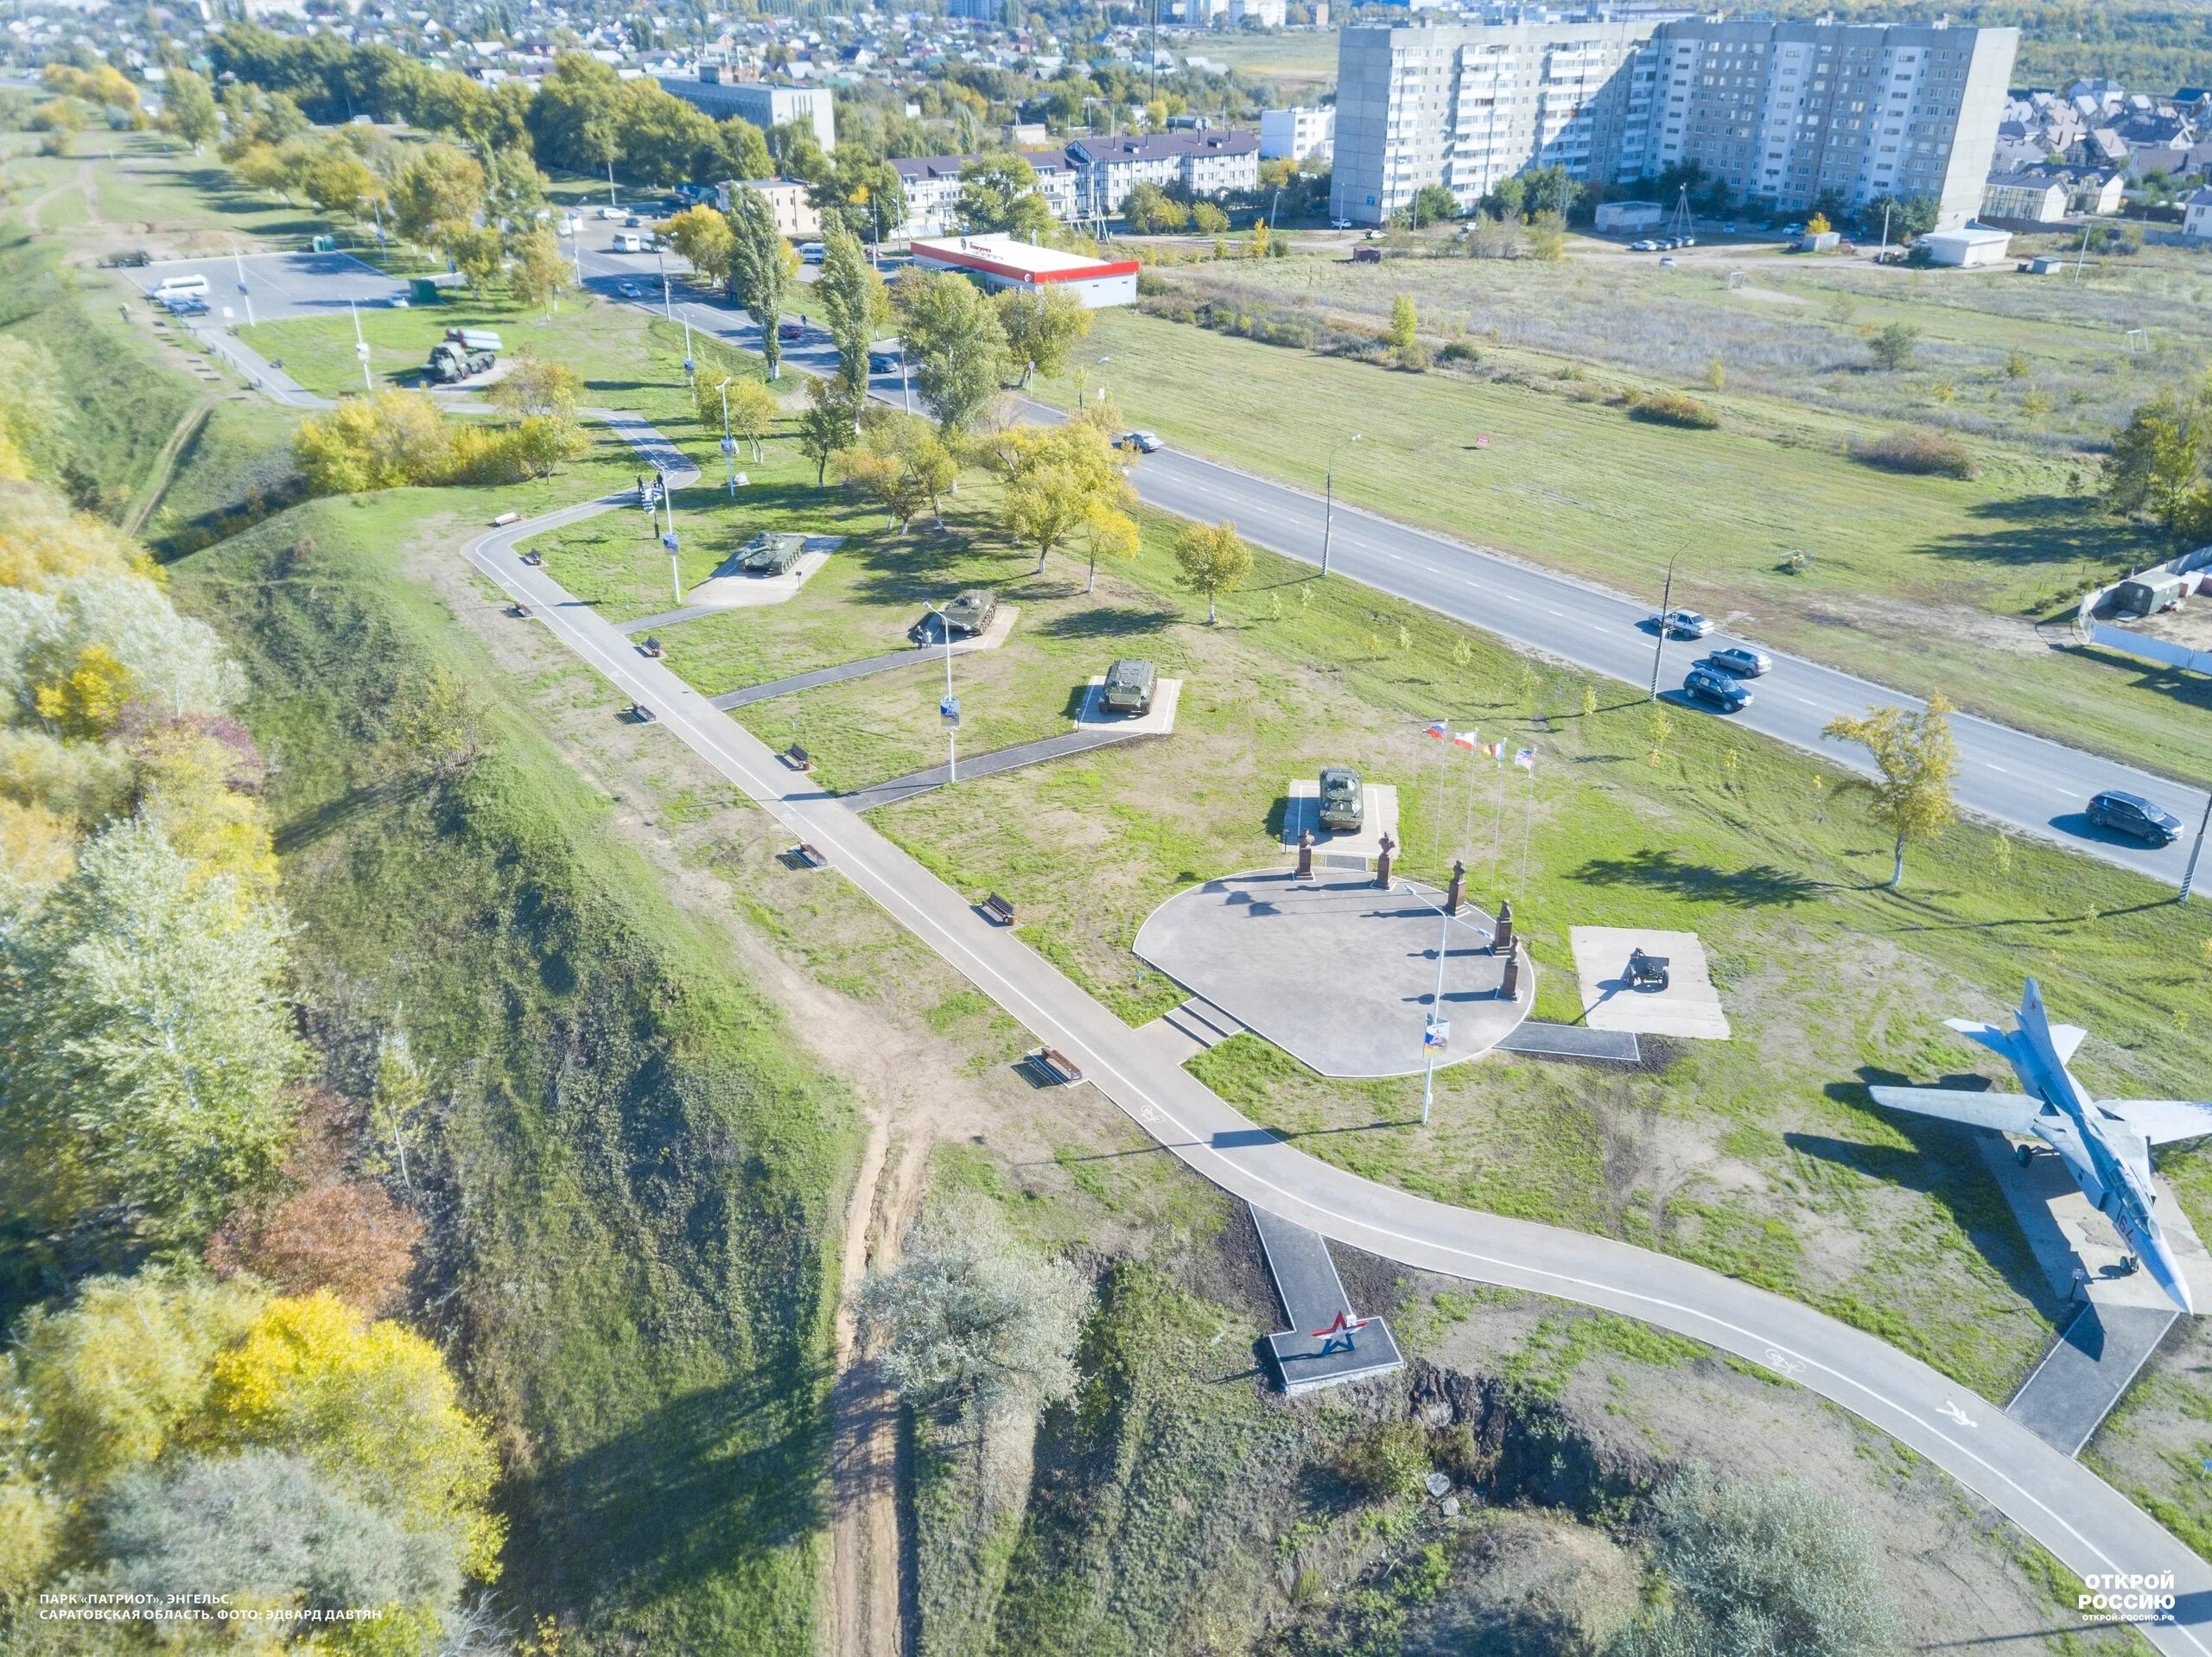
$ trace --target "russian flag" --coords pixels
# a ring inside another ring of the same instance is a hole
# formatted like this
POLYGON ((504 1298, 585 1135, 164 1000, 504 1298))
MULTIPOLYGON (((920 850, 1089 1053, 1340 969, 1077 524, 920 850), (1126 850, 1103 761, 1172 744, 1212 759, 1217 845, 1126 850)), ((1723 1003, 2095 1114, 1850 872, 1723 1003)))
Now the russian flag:
POLYGON ((1429 723, 1426 727, 1425 735, 1442 740, 1449 736, 1448 721, 1441 720, 1429 723))

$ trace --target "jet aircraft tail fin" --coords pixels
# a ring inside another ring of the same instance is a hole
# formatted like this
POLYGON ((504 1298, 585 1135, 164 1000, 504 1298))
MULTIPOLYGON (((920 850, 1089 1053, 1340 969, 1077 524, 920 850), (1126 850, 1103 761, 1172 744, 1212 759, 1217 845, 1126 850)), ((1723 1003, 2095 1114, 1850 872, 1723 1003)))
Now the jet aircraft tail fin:
POLYGON ((2012 1057, 2012 1034, 1999 1027, 1985 1022, 1952 1019, 1945 1020, 1947 1027, 2011 1060, 2012 1057))

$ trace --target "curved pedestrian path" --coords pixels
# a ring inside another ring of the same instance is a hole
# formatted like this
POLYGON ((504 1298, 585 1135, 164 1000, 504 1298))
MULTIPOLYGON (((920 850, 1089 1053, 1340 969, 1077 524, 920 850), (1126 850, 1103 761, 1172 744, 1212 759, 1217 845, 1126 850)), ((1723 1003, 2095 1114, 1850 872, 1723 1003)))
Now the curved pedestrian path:
MULTIPOLYGON (((757 739, 514 550, 522 537, 626 505, 626 496, 609 496, 476 537, 464 549, 471 562, 546 625, 564 644, 767 811, 1042 1041, 1072 1057, 1086 1076, 1168 1152, 1230 1194, 1332 1239, 1409 1267, 1579 1302, 1653 1324, 1752 1362, 1843 1406, 1937 1464, 2084 1578, 2149 1578, 2173 1597, 2172 1621, 2139 1629, 2161 1653, 2212 1657, 2212 1567, 2105 1482, 1975 1394, 1889 1344, 1803 1305, 1682 1260, 1589 1234, 1454 1207, 1364 1179, 1309 1155, 1242 1116, 1019 939, 979 916, 971 895, 956 892, 757 739)), ((678 487, 696 475, 664 437, 635 416, 610 416, 621 435, 669 467, 678 487)))

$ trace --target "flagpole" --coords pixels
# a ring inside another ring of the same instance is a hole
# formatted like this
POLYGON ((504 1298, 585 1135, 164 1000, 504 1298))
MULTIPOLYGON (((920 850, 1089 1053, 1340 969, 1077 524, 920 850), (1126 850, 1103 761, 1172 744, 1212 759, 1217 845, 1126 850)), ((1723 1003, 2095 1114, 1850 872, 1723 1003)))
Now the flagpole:
POLYGON ((1452 739, 1447 719, 1440 740, 1439 775, 1435 784, 1436 803, 1433 813, 1434 854, 1439 859, 1438 868, 1444 867, 1441 823, 1444 807, 1444 788, 1446 784, 1446 762, 1452 739))
POLYGON ((1503 790, 1503 771, 1505 762, 1503 741, 1500 741, 1497 746, 1496 759, 1497 763, 1496 813, 1493 831, 1491 883, 1494 888, 1499 886, 1500 854, 1499 848, 1502 840, 1503 790))
MULTIPOLYGON (((1470 759, 1470 776, 1465 813, 1463 827, 1463 847, 1467 854, 1471 854, 1471 816, 1474 801, 1475 784, 1478 773, 1476 763, 1478 749, 1471 741, 1469 745, 1470 759)), ((1478 736, 1478 732, 1470 732, 1470 736, 1478 736)))
POLYGON ((1524 814, 1524 847, 1519 887, 1521 894, 1525 898, 1526 882, 1533 812, 1534 781, 1535 767, 1533 752, 1528 767, 1529 782, 1524 814))

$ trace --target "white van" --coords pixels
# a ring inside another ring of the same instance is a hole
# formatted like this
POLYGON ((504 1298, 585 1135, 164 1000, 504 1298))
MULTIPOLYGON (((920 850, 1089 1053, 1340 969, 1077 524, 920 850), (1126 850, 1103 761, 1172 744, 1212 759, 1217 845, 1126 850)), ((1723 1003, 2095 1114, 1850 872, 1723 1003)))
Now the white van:
POLYGON ((647 238, 638 234, 628 232, 618 232, 613 238, 613 251, 619 253, 639 253, 648 251, 647 238))
POLYGON ((203 296, 209 291, 209 283, 204 275, 192 274, 164 277, 151 291, 150 296, 157 300, 165 300, 175 297, 203 296))

